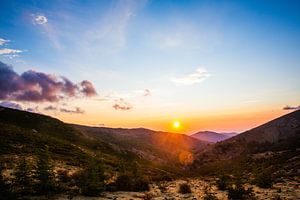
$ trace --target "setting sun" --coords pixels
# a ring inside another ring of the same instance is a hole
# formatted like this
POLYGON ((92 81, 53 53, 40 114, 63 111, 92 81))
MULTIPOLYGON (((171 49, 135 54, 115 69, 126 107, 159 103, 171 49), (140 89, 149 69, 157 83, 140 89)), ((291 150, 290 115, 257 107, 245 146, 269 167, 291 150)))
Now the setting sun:
POLYGON ((181 127, 181 123, 178 121, 174 121, 173 124, 173 128, 177 129, 181 127))

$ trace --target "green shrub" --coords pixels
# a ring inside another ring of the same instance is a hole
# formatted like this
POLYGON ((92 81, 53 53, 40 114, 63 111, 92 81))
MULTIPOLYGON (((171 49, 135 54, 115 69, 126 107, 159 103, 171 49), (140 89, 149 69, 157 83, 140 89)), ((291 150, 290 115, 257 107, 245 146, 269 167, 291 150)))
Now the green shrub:
POLYGON ((187 194, 192 192, 190 186, 189 187, 188 183, 183 183, 179 185, 179 187, 178 192, 182 194, 187 194))
POLYGON ((271 173, 263 172, 261 173, 260 173, 255 177, 254 182, 258 187, 264 188, 268 188, 272 187, 273 183, 273 181, 271 173))
POLYGON ((13 181, 13 186, 15 193, 19 196, 29 195, 33 193, 33 188, 32 181, 33 183, 32 176, 30 167, 28 164, 25 158, 22 158, 22 159, 17 166, 15 171, 14 174, 15 177, 13 181))
POLYGON ((222 175, 217 181, 216 183, 219 190, 226 190, 228 187, 230 183, 230 177, 225 175, 222 175))
POLYGON ((140 191, 149 191, 150 189, 149 183, 148 179, 147 179, 143 177, 139 177, 137 178, 133 181, 132 190, 137 192, 140 191))
POLYGON ((148 191, 150 188, 149 184, 149 180, 141 176, 133 176, 133 175, 129 173, 125 173, 118 176, 113 186, 115 186, 115 190, 120 191, 148 191))
POLYGON ((105 189, 105 184, 104 182, 105 178, 102 163, 93 159, 89 163, 79 176, 79 185, 81 192, 81 194, 88 196, 99 196, 105 189))
POLYGON ((50 164, 49 159, 48 149, 47 149, 44 151, 40 152, 39 158, 37 163, 37 167, 35 175, 38 182, 37 183, 35 187, 36 193, 39 195, 45 195, 55 192, 56 189, 54 180, 54 176, 53 172, 52 167, 50 164))
POLYGON ((117 191, 131 191, 132 185, 132 177, 127 174, 123 174, 118 176, 115 182, 115 186, 117 191))
POLYGON ((248 188, 246 191, 242 184, 238 183, 237 184, 232 186, 228 188, 228 199, 231 200, 245 200, 256 199, 252 188, 248 188))
POLYGON ((5 179, 2 173, 3 169, 2 163, 0 163, 0 199, 3 200, 12 200, 16 199, 16 196, 11 189, 11 185, 8 184, 5 179))

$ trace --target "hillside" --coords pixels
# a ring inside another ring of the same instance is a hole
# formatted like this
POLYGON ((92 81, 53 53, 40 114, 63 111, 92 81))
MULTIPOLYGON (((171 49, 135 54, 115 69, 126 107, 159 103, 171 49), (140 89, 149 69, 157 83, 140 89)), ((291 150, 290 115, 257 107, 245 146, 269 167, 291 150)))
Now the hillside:
POLYGON ((273 120, 262 125, 221 142, 215 144, 204 150, 197 153, 197 159, 191 168, 198 169, 203 172, 206 170, 212 173, 217 173, 217 171, 251 171, 272 169, 272 171, 276 171, 285 169, 287 173, 300 173, 292 170, 300 167, 300 112, 299 110, 273 120))
POLYGON ((147 160, 160 163, 178 163, 180 154, 181 155, 187 152, 191 153, 206 148, 210 143, 208 142, 200 141, 191 137, 181 134, 170 133, 164 132, 155 131, 147 129, 140 128, 132 129, 114 128, 94 127, 83 126, 77 125, 71 125, 75 128, 87 136, 87 137, 96 139, 102 141, 104 141, 111 146, 117 151, 128 151, 132 152, 141 157, 147 160))
MULTIPOLYGON (((202 142, 193 138, 183 135, 153 131, 145 129, 125 129, 95 128, 91 127, 67 124, 57 119, 43 115, 29 112, 0 107, 0 149, 1 161, 12 167, 17 159, 23 156, 35 158, 40 152, 47 148, 54 163, 64 163, 64 165, 81 167, 93 157, 103 160, 108 170, 114 172, 121 163, 132 163, 134 161, 138 162, 144 170, 145 173, 155 173, 164 170, 170 171, 172 173, 181 171, 181 167, 185 164, 180 158, 184 159, 190 154, 201 149, 206 148, 207 142, 202 142)), ((127 164, 124 166, 131 166, 127 164)))
POLYGON ((234 136, 238 134, 236 133, 219 133, 211 131, 201 131, 194 134, 190 135, 191 137, 204 141, 206 141, 214 143, 222 141, 234 136))

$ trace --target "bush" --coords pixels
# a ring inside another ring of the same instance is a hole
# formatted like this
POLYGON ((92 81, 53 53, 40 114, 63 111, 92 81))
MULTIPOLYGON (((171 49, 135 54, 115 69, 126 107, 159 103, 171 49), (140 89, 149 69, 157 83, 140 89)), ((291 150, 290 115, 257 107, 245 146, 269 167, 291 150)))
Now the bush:
POLYGON ((95 160, 91 160, 87 167, 83 170, 79 176, 80 182, 79 181, 79 186, 81 190, 81 194, 88 196, 99 196, 105 189, 105 184, 104 182, 105 178, 103 169, 102 164, 101 162, 95 160))
POLYGON ((12 192, 11 187, 6 181, 5 178, 2 173, 3 167, 1 162, 0 165, 0 199, 5 200, 12 200, 16 199, 16 195, 12 192))
POLYGON ((42 195, 47 195, 53 192, 55 192, 56 189, 54 180, 54 176, 53 172, 52 167, 50 164, 49 159, 48 149, 44 150, 46 151, 40 152, 39 159, 37 163, 37 168, 35 173, 37 173, 35 175, 38 181, 35 188, 37 194, 42 195))
POLYGON ((178 192, 182 194, 187 194, 192 192, 190 187, 187 183, 183 183, 179 185, 179 187, 178 192))
POLYGON ((133 187, 132 190, 137 192, 140 191, 149 191, 150 189, 149 182, 146 178, 140 177, 136 179, 135 179, 133 183, 133 187))
POLYGON ((232 186, 228 188, 228 199, 231 200, 245 200, 256 199, 252 188, 247 188, 249 189, 245 190, 241 183, 237 183, 237 184, 232 186))
POLYGON ((225 175, 222 175, 217 181, 216 183, 219 190, 226 190, 228 187, 230 183, 230 177, 225 175))
POLYGON ((15 177, 13 181, 13 187, 15 192, 18 196, 22 196, 32 194, 33 192, 32 181, 31 171, 30 167, 27 162, 25 158, 22 158, 22 159, 17 166, 15 171, 14 174, 15 177))
POLYGON ((268 188, 272 187, 273 183, 273 179, 272 178, 271 173, 261 172, 263 173, 258 174, 255 179, 254 182, 258 187, 264 188, 268 188))
POLYGON ((115 186, 117 191, 131 191, 132 183, 132 177, 131 177, 127 174, 123 174, 119 176, 118 176, 115 182, 115 186))
POLYGON ((125 173, 118 176, 114 184, 116 190, 119 191, 148 191, 150 188, 148 179, 145 178, 141 176, 136 177, 129 173, 125 173))

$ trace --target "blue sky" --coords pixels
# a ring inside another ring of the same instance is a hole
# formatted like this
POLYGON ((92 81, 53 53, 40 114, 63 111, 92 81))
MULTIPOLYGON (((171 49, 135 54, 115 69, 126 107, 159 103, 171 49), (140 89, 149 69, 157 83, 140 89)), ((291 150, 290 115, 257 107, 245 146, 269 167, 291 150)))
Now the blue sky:
MULTIPOLYGON (((67 103, 74 107, 79 107, 86 111, 84 115, 91 120, 79 121, 78 116, 54 113, 45 113, 57 116, 63 120, 87 124, 103 123, 109 126, 121 126, 128 127, 145 126, 149 128, 166 129, 168 121, 179 119, 189 125, 185 131, 189 132, 199 129, 229 130, 240 131, 250 128, 254 124, 250 123, 251 117, 244 120, 238 127, 217 125, 210 123, 200 125, 205 117, 213 121, 220 116, 230 119, 257 111, 261 117, 254 123, 258 123, 283 113, 282 109, 285 105, 296 106, 300 105, 300 55, 300 1, 161 1, 157 0, 117 1, 10 1, 1 0, 0 5, 0 37, 4 41, 0 48, 0 61, 12 65, 14 70, 20 74, 30 69, 49 74, 63 75, 76 83, 88 79, 97 90, 98 96, 91 99, 77 99, 67 103), (114 109, 116 102, 131 105, 123 110, 114 109)), ((16 102, 30 106, 37 105, 33 102, 16 102)), ((41 102, 38 106, 51 104, 53 102, 41 102)), ((56 101, 55 105, 62 105, 56 101)))

